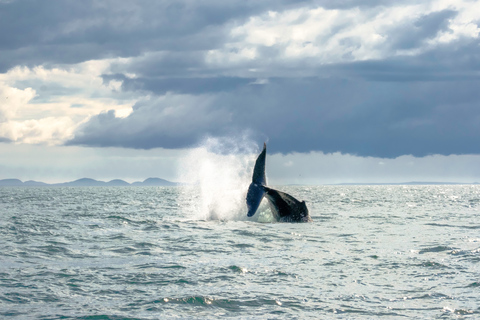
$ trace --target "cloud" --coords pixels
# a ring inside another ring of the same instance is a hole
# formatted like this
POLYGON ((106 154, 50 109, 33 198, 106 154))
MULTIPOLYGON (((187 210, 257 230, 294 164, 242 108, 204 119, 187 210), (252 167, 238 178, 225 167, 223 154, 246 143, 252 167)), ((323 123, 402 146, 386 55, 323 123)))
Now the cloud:
POLYGON ((480 8, 478 3, 470 1, 411 1, 393 4, 386 1, 366 1, 359 5, 352 1, 186 1, 86 1, 81 4, 71 1, 28 1, 0 2, 0 30, 12 30, 0 33, 0 48, 2 55, 0 81, 5 89, 18 91, 27 101, 17 104, 15 115, 3 107, 1 116, 4 120, 2 137, 5 141, 146 149, 153 148, 182 148, 194 145, 207 136, 231 136, 249 129, 258 143, 265 139, 271 139, 271 151, 282 153, 320 151, 390 158, 411 154, 415 156, 478 153, 480 112, 478 108, 480 8), (27 129, 11 129, 13 121, 27 129))
POLYGON ((101 111, 111 110, 121 116, 127 116, 131 111, 131 101, 117 92, 122 83, 109 82, 105 84, 100 74, 110 65, 107 61, 99 62, 92 61, 72 66, 48 69, 43 67, 28 68, 24 67, 17 67, 4 74, 0 74, 0 138, 4 141, 9 141, 17 143, 42 144, 62 144, 73 137, 76 127, 101 111))
POLYGON ((168 148, 181 148, 191 146, 207 135, 221 135, 233 130, 228 126, 233 125, 232 116, 228 108, 223 108, 216 103, 216 97, 209 95, 195 96, 189 95, 167 94, 163 96, 140 100, 134 105, 132 114, 124 118, 117 117, 113 111, 105 112, 93 117, 77 131, 76 137, 67 143, 71 145, 112 146, 147 149, 159 147, 168 148))
POLYGON ((76 144, 100 146, 120 146, 134 148, 178 148, 194 145, 206 135, 229 135, 251 128, 258 143, 267 138, 271 139, 270 148, 271 152, 308 152, 312 150, 349 153, 358 155, 394 158, 404 154, 423 156, 430 154, 457 154, 476 153, 480 135, 480 113, 477 102, 480 98, 477 88, 480 81, 451 82, 435 81, 372 82, 343 79, 324 79, 314 78, 292 79, 270 79, 268 84, 244 86, 227 94, 203 95, 185 95, 169 94, 137 103, 129 117, 117 119, 112 112, 96 116, 86 123, 69 144, 76 144))
POLYGON ((269 8, 281 10, 299 2, 290 0, 278 1, 268 0, 260 2, 256 1, 222 1, 216 0, 194 1, 184 0, 148 1, 86 0, 81 2, 69 0, 52 0, 47 2, 39 0, 14 0, 0 3, 0 30, 9 30, 0 34, 0 49, 2 53, 0 64, 0 72, 4 72, 17 65, 25 65, 31 67, 36 65, 65 63, 74 64, 90 60, 99 60, 107 58, 140 56, 144 53, 165 50, 171 51, 202 50, 214 48, 222 43, 228 24, 240 22, 253 14, 257 14, 269 8))
POLYGON ((211 65, 217 67, 237 69, 241 66, 258 69, 265 75, 273 76, 296 69, 296 75, 310 68, 330 64, 389 59, 397 56, 412 57, 434 49, 441 44, 451 43, 464 38, 476 39, 480 30, 478 26, 479 15, 468 15, 468 11, 477 9, 478 5, 471 2, 458 2, 454 4, 440 1, 433 1, 423 4, 412 3, 366 8, 350 7, 344 8, 302 7, 280 12, 270 11, 262 15, 251 17, 247 22, 232 29, 230 37, 222 48, 209 50, 206 61, 211 65))
POLYGON ((456 16, 457 12, 449 9, 430 13, 417 18, 413 21, 408 21, 404 24, 397 25, 391 37, 391 43, 392 49, 399 50, 405 50, 417 48, 422 46, 429 40, 435 39, 440 32, 447 32, 450 30, 449 21, 456 16))
POLYGON ((115 81, 121 84, 122 89, 128 91, 146 91, 157 95, 161 95, 171 92, 183 94, 193 94, 216 93, 231 91, 251 83, 252 79, 237 77, 198 77, 176 78, 129 78, 122 74, 115 74, 113 75, 103 75, 104 81, 108 83, 115 81))

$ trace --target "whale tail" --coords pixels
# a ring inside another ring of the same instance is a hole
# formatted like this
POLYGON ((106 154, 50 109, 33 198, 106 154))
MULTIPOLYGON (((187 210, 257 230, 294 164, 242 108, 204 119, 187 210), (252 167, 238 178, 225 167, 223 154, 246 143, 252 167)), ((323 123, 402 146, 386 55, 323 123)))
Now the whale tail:
POLYGON ((266 144, 264 143, 263 149, 256 161, 255 164, 251 183, 248 190, 246 200, 248 211, 247 216, 250 217, 254 215, 258 208, 265 194, 265 190, 263 188, 266 184, 265 164, 266 158, 266 144))
POLYGON ((266 197, 269 203, 272 212, 277 221, 288 222, 307 222, 311 221, 305 201, 300 202, 292 196, 286 193, 267 187, 266 182, 265 166, 266 158, 266 144, 264 143, 263 149, 255 163, 252 180, 247 193, 246 200, 248 210, 247 215, 249 217, 253 216, 256 212, 263 198, 266 197))
POLYGON ((270 188, 264 187, 265 192, 265 196, 268 200, 271 210, 277 221, 286 222, 308 222, 312 221, 309 215, 307 207, 305 201, 299 201, 295 198, 287 193, 270 188))
POLYGON ((266 161, 266 143, 264 143, 263 149, 259 156, 258 156, 256 161, 255 164, 252 179, 252 183, 255 183, 259 185, 266 185, 265 163, 266 161))

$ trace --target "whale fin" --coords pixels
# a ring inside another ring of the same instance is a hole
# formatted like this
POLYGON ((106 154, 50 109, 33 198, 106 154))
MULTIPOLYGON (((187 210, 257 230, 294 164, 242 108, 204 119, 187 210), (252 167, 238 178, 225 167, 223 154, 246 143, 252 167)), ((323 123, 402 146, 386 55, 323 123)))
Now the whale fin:
POLYGON ((248 211, 247 216, 250 217, 254 215, 260 204, 265 194, 263 187, 266 183, 265 167, 266 153, 266 145, 264 142, 263 150, 257 158, 255 164, 253 173, 252 180, 247 193, 246 200, 248 211))
POLYGON ((278 221, 287 222, 307 222, 311 221, 308 210, 306 206, 305 201, 299 201, 295 198, 287 193, 270 188, 264 186, 265 196, 268 200, 272 213, 278 221))
POLYGON ((259 156, 257 157, 254 168, 252 179, 252 183, 256 183, 258 185, 266 185, 265 163, 266 161, 266 143, 264 143, 263 149, 259 156))

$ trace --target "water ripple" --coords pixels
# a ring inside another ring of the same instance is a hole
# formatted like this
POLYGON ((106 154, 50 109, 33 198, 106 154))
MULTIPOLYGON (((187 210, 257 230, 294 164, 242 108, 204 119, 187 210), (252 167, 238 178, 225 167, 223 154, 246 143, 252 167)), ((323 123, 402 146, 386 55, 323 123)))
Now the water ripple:
POLYGON ((254 318, 304 319, 333 318, 346 319, 455 318, 479 318, 478 300, 480 249, 477 235, 480 186, 324 186, 320 187, 284 187, 286 191, 302 195, 309 205, 314 222, 307 224, 262 223, 237 219, 201 220, 188 209, 198 195, 188 195, 182 188, 0 188, 1 231, 0 246, 0 317, 16 319, 183 319, 254 318))

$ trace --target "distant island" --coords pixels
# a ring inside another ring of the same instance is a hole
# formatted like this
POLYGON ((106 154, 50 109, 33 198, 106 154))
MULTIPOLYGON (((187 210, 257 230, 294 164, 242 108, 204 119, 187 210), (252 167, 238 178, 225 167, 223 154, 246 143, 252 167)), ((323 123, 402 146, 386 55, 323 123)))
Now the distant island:
POLYGON ((50 184, 42 182, 29 180, 24 182, 18 179, 6 179, 0 180, 0 187, 4 186, 15 187, 40 187, 44 186, 75 187, 86 187, 109 186, 174 186, 181 185, 180 183, 174 182, 159 178, 149 178, 143 181, 129 183, 123 180, 117 179, 112 180, 107 182, 103 181, 100 181, 88 178, 84 178, 73 181, 61 183, 50 184))
MULTIPOLYGON (((119 179, 115 179, 107 182, 88 178, 83 178, 74 181, 61 183, 50 184, 42 182, 29 180, 24 182, 18 179, 0 179, 0 187, 36 187, 47 186, 86 187, 109 186, 123 186, 127 187, 136 186, 174 186, 187 185, 184 183, 173 182, 159 178, 149 178, 143 181, 139 181, 131 183, 119 179)), ((447 182, 423 182, 411 181, 413 182, 393 183, 344 183, 332 184, 334 185, 343 186, 368 185, 372 186, 377 185, 462 185, 469 184, 478 185, 478 182, 469 183, 447 182)), ((298 184, 288 184, 288 186, 301 186, 298 184)), ((332 185, 331 183, 326 185, 332 185)))

